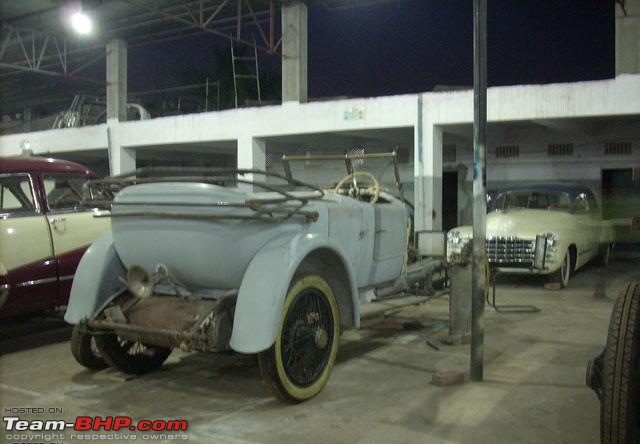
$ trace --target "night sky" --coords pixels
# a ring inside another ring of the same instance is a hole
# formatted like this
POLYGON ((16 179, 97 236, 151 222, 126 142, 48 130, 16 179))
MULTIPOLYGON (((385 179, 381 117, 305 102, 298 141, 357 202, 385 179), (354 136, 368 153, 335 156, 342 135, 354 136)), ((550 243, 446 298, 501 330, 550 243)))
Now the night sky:
MULTIPOLYGON (((319 4, 309 8, 309 98, 344 96, 374 96, 429 91, 436 85, 472 85, 472 0, 407 0, 397 3, 329 11, 319 4)), ((566 82, 610 78, 614 76, 614 42, 615 28, 613 0, 488 0, 488 84, 496 85, 566 82)), ((230 43, 214 36, 205 36, 152 46, 129 49, 129 91, 137 91, 193 83, 193 78, 216 78, 217 60, 221 54, 228 57, 230 43)), ((262 78, 266 78, 269 71, 279 75, 279 59, 262 53, 260 57, 262 78)), ((104 75, 104 67, 96 67, 96 75, 104 75)))
MULTIPOLYGON (((309 18, 309 96, 369 96, 428 91, 438 84, 453 85, 472 85, 473 47, 472 1, 414 0, 400 3, 330 13, 314 7, 309 18)), ((488 84, 493 85, 563 82, 608 78, 614 76, 614 40, 615 30, 613 2, 604 0, 488 0, 488 84)))

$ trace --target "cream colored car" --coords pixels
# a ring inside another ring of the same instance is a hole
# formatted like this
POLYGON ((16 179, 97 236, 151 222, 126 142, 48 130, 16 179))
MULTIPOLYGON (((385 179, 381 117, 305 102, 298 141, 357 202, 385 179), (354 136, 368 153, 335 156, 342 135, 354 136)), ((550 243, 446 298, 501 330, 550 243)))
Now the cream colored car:
MULTIPOLYGON (((509 273, 549 275, 552 281, 566 287, 573 272, 595 258, 605 265, 608 263, 614 242, 614 231, 611 223, 601 220, 599 207, 593 192, 586 187, 561 184, 520 186, 502 190, 496 194, 491 210, 487 215, 486 230, 487 235, 486 244, 488 261, 491 267, 509 273), (536 238, 539 234, 546 236, 546 252, 543 268, 534 268, 536 238)), ((460 226, 449 231, 447 237, 447 257, 450 262, 460 255, 472 238, 472 226, 460 226)))

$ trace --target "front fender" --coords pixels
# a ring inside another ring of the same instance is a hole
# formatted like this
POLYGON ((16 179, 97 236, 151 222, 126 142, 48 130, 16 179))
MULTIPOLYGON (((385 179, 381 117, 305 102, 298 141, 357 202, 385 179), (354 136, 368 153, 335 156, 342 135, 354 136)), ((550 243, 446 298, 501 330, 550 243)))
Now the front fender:
POLYGON ((117 277, 126 275, 126 269, 118 257, 114 247, 112 235, 110 231, 94 242, 83 256, 76 271, 71 290, 69 302, 64 318, 69 324, 77 324, 87 318, 92 316, 108 297, 124 286, 117 277))
POLYGON ((360 320, 358 293, 352 270, 341 247, 333 240, 325 236, 314 234, 304 233, 293 236, 285 235, 274 239, 261 248, 251 261, 244 275, 239 291, 236 305, 230 347, 239 353, 256 353, 267 349, 273 345, 278 331, 285 297, 291 281, 301 262, 313 251, 320 248, 332 250, 342 261, 348 276, 354 315, 353 324, 359 328, 360 320))

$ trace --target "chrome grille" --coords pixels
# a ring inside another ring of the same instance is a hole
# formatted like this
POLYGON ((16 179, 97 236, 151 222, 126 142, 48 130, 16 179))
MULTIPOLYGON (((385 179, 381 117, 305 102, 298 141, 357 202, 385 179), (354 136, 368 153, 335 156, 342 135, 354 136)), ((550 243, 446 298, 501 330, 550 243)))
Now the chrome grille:
POLYGON ((526 240, 513 237, 491 237, 486 240, 487 257, 490 264, 509 265, 516 267, 528 267, 533 264, 535 251, 535 240, 526 240))

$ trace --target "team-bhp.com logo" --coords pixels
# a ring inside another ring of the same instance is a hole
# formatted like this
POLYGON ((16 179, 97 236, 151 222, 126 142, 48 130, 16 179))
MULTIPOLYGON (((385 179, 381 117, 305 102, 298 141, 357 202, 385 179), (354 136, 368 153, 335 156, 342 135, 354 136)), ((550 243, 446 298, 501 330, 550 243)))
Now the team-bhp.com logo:
POLYGON ((104 418, 100 417, 78 416, 73 424, 60 420, 21 420, 17 417, 3 417, 6 427, 6 431, 59 431, 67 429, 72 429, 76 431, 117 431, 121 430, 140 431, 187 431, 188 422, 184 420, 141 420, 136 423, 128 416, 108 416, 104 418))

